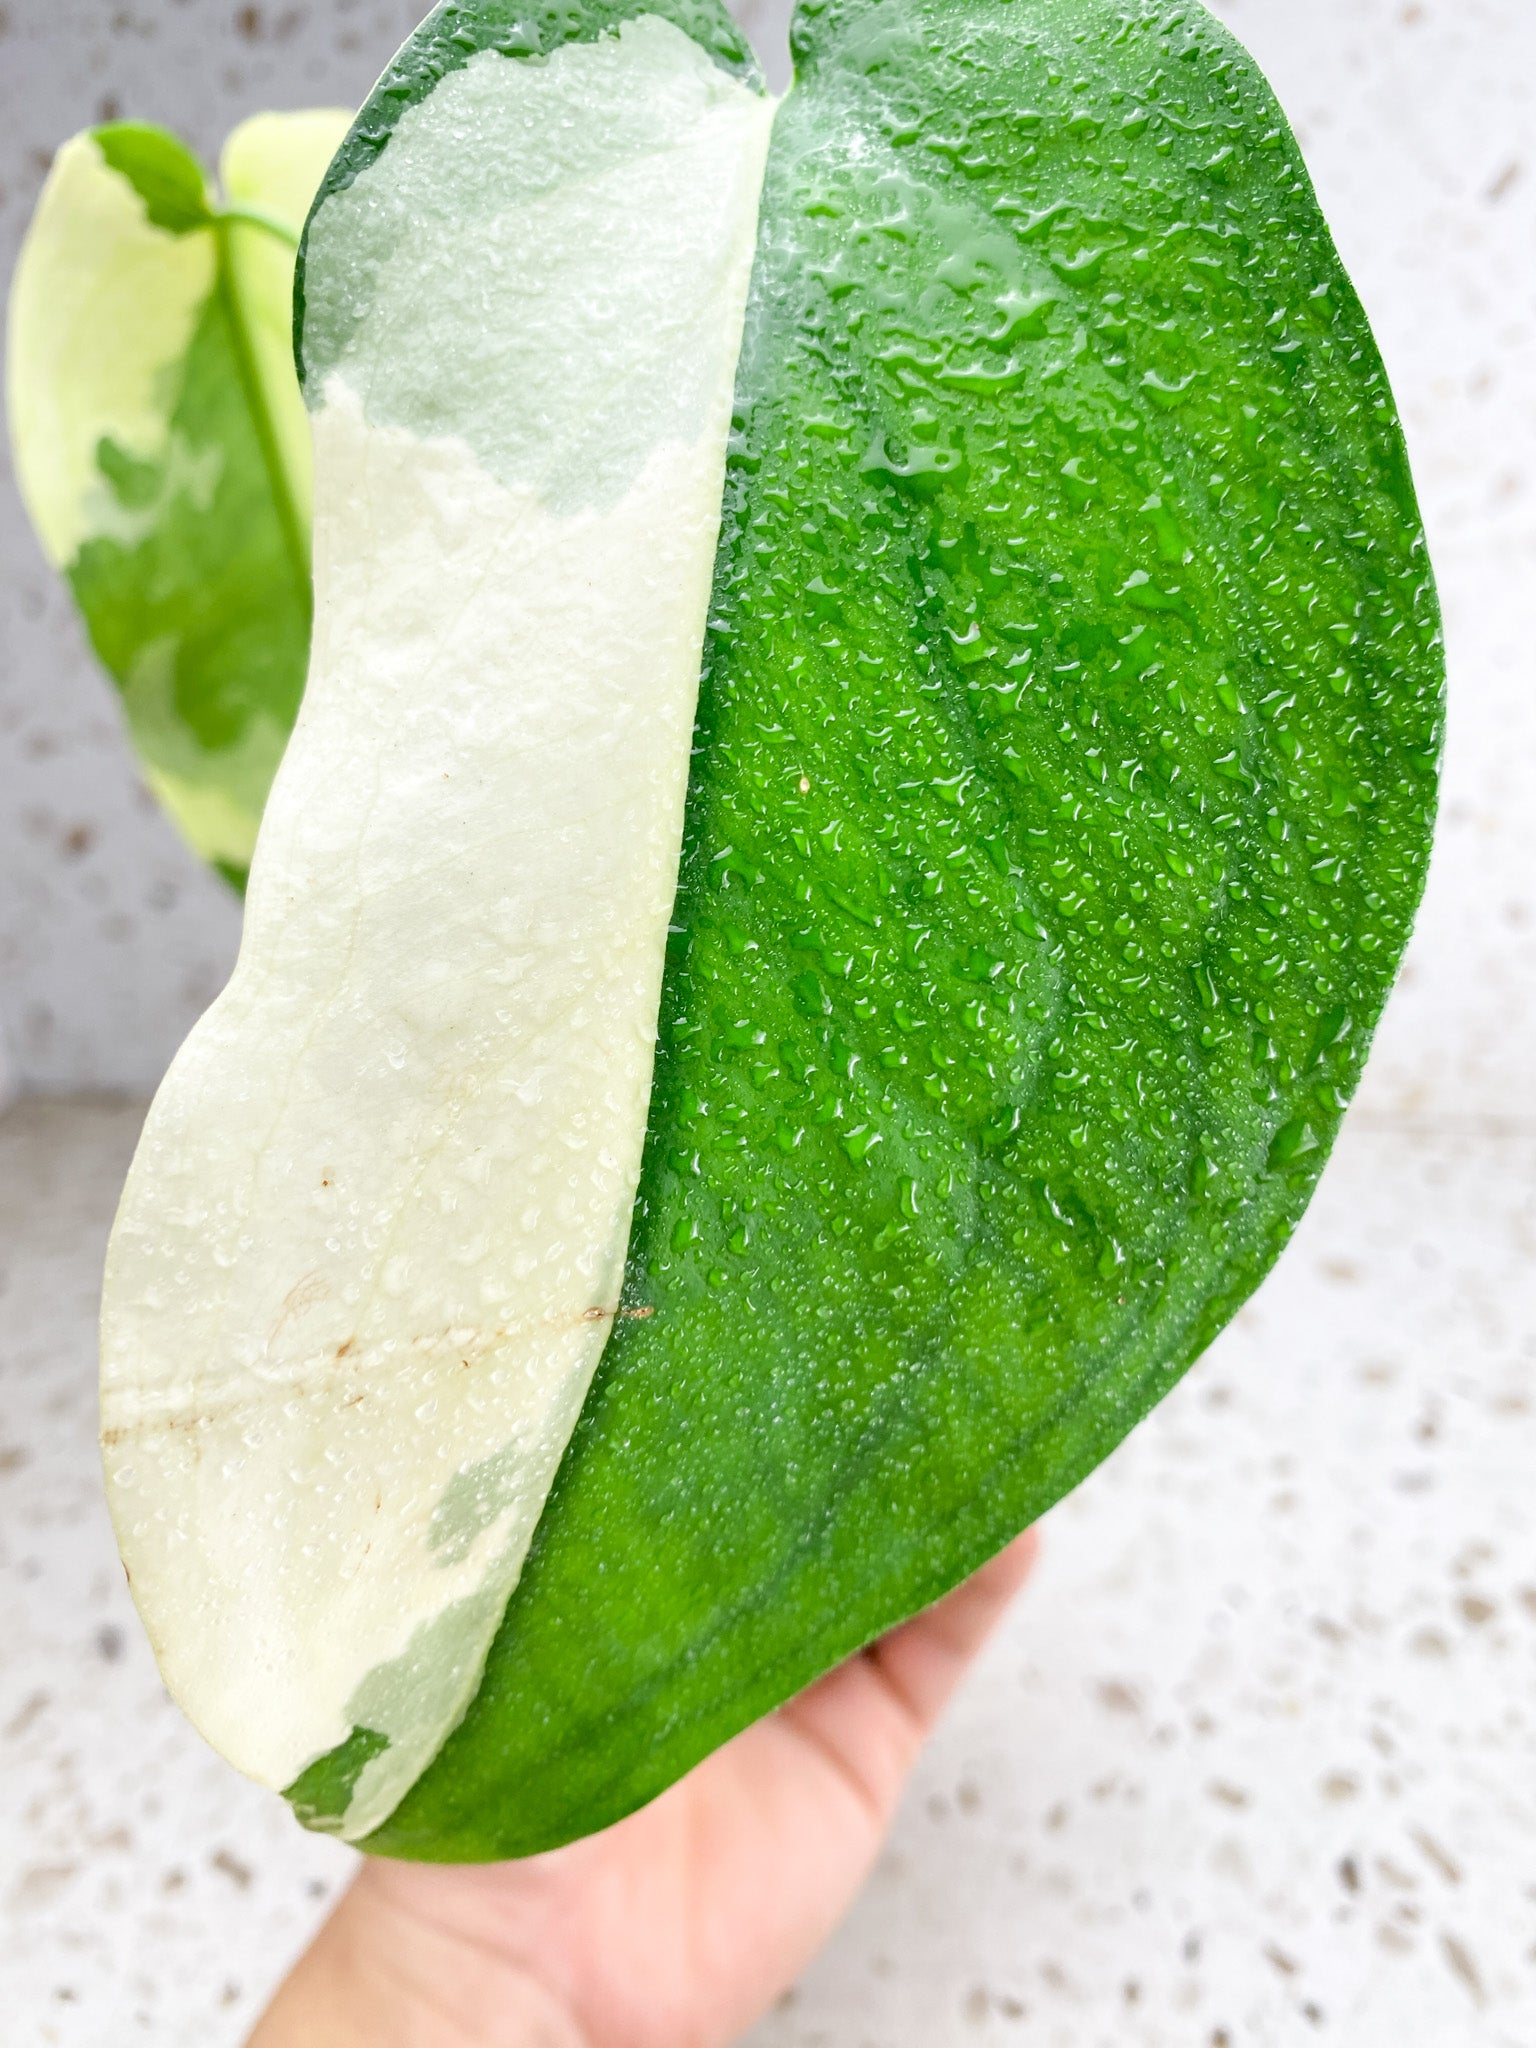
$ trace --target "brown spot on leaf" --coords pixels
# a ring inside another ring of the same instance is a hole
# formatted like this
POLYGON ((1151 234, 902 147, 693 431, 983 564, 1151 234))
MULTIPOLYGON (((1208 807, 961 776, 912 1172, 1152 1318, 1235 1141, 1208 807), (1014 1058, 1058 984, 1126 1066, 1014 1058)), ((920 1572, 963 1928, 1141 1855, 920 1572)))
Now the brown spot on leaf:
MULTIPOLYGON (((168 1414, 156 1416, 139 1416, 132 1425, 117 1425, 102 1429, 99 1440, 103 1449, 114 1449, 124 1442, 140 1437, 152 1428, 172 1432, 182 1431, 193 1432, 201 1429, 208 1418, 202 1415, 183 1415, 168 1414)), ((201 1443, 196 1445, 196 1455, 201 1457, 201 1443)))
POLYGON ((274 1343, 288 1322, 328 1298, 330 1290, 323 1276, 317 1271, 313 1271, 296 1282, 285 1297, 280 1311, 267 1340, 269 1347, 274 1343))

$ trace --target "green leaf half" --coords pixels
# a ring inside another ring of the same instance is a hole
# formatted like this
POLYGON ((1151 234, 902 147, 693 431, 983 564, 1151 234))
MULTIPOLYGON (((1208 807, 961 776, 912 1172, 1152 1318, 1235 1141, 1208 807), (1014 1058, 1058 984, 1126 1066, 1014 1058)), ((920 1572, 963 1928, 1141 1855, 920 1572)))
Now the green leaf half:
POLYGON ((1423 880, 1434 803, 1442 666, 1436 607, 1398 425, 1376 351, 1274 100, 1230 35, 1192 9, 883 2, 800 10, 796 87, 777 117, 737 394, 738 416, 643 1177, 620 1319, 467 1718, 369 1847, 426 1858, 527 1854, 612 1822, 833 1663, 943 1592, 1078 1481, 1168 1389, 1264 1275, 1311 1194, 1394 972, 1423 880))

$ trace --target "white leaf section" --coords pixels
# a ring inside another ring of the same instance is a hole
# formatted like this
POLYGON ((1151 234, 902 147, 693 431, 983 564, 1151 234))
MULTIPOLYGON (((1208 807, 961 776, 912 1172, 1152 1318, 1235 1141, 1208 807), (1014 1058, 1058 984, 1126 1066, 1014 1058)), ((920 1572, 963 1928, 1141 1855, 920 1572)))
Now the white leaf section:
POLYGON ((110 1248, 103 1322, 104 1443, 119 1543, 168 1685, 206 1736, 250 1775, 281 1788, 360 1726, 389 1739, 360 1775, 339 1831, 357 1839, 386 1818, 469 1702, 616 1310, 648 1105, 666 927, 672 905, 730 409, 772 105, 721 73, 678 29, 649 18, 535 66, 487 54, 414 108, 375 165, 317 215, 308 272, 310 310, 349 283, 347 226, 388 214, 399 232, 369 274, 371 298, 309 397, 316 403, 316 633, 308 695, 260 831, 236 976, 185 1046, 152 1108, 110 1248), (445 339, 436 276, 444 234, 423 232, 392 178, 436 194, 469 154, 480 167, 514 144, 524 173, 455 245, 457 325, 445 339), (472 410, 425 433, 439 348, 451 345, 472 410), (605 412, 652 428, 596 464, 581 421, 605 412), (512 376, 529 322, 554 362, 545 378, 512 376), (562 458, 522 476, 507 451, 551 446, 562 458))
POLYGON ((84 543, 99 534, 121 539, 122 509, 99 474, 97 449, 105 438, 136 459, 160 460, 164 452, 184 358, 215 279, 216 259, 211 235, 175 235, 148 222, 143 202, 126 178, 110 168, 88 132, 66 141, 55 158, 17 262, 8 307, 7 406, 17 481, 49 559, 60 569, 72 564, 84 543))

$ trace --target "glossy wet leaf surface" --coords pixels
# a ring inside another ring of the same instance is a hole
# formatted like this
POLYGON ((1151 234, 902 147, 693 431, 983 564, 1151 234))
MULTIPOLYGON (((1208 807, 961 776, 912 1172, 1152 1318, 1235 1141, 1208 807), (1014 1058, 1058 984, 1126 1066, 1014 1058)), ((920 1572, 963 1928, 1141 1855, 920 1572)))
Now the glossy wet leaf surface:
POLYGON ((1428 857, 1443 673, 1434 596, 1397 422, 1376 353, 1274 101, 1232 39, 1194 8, 883 2, 800 12, 797 87, 776 120, 738 388, 738 416, 627 1298, 468 1717, 371 1846, 431 1857, 523 1854, 612 1821, 839 1658, 946 1589, 1083 1476, 1177 1377, 1265 1273, 1314 1185, 1400 956, 1428 857))

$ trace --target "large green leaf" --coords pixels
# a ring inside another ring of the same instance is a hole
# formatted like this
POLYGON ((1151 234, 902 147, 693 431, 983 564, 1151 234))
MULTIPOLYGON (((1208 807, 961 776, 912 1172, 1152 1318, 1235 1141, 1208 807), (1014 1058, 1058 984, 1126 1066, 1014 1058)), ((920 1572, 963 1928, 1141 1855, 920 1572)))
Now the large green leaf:
POLYGON ((705 0, 520 9, 512 0, 446 0, 388 72, 321 187, 300 271, 301 353, 316 445, 316 654, 300 720, 262 825, 239 968, 156 1098, 112 1241, 103 1327, 104 1436, 113 1516, 168 1683, 214 1742, 320 1825, 386 1853, 457 1859, 533 1852, 615 1820, 817 1673, 953 1584, 1103 1458, 1258 1284, 1307 1200, 1359 1071, 1424 879, 1443 679, 1434 595, 1391 394, 1282 118, 1244 53, 1204 14, 1124 0, 857 0, 800 10, 796 86, 771 125, 740 38, 705 0))
POLYGON ((75 137, 59 151, 18 264, 11 300, 9 412, 18 478, 47 553, 68 578, 98 654, 121 688, 131 735, 151 785, 194 848, 241 883, 264 803, 302 693, 309 638, 309 445, 288 342, 294 249, 314 188, 349 119, 338 112, 256 116, 230 136, 222 163, 225 203, 210 195, 202 168, 175 137, 145 124, 118 123, 75 137))
POLYGON ((619 1320, 470 1712, 371 1847, 425 1857, 525 1854, 613 1821, 835 1661, 944 1591, 1080 1479, 1172 1384, 1266 1272, 1314 1186, 1394 972, 1423 879, 1434 800, 1442 667, 1435 600, 1397 421, 1375 348, 1275 102, 1232 37, 1197 11, 1077 0, 886 0, 800 9, 795 89, 777 117, 737 397, 738 419, 642 1187, 619 1320))

